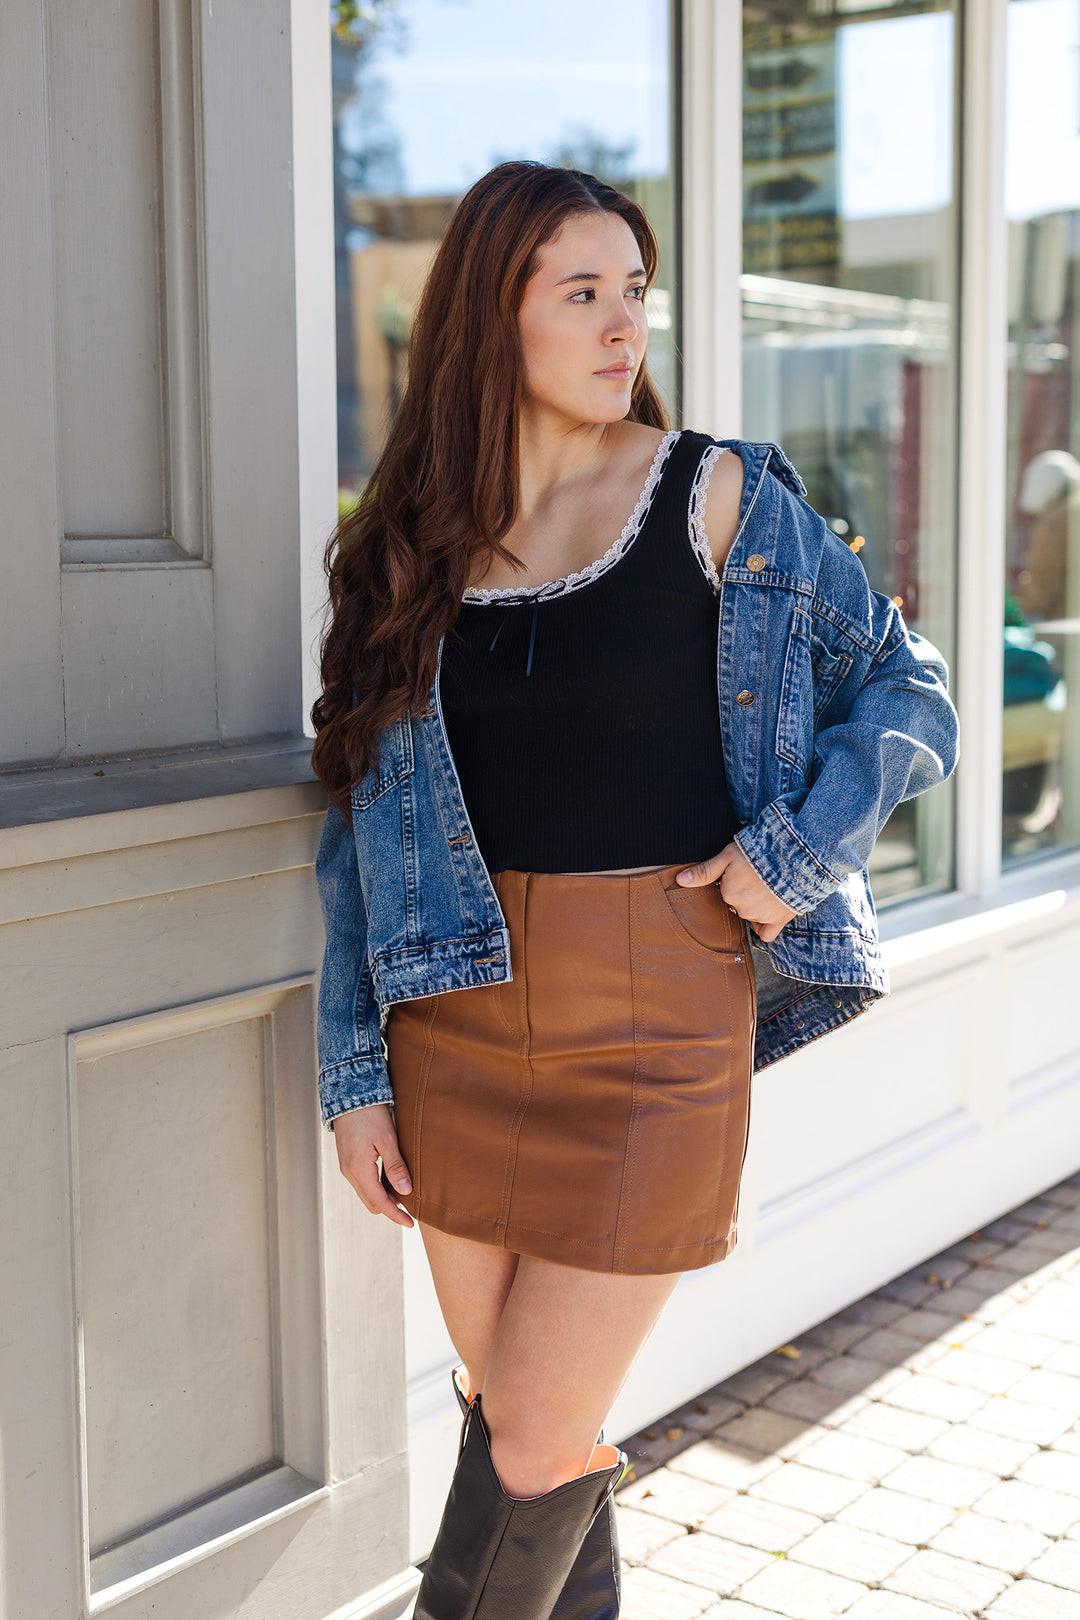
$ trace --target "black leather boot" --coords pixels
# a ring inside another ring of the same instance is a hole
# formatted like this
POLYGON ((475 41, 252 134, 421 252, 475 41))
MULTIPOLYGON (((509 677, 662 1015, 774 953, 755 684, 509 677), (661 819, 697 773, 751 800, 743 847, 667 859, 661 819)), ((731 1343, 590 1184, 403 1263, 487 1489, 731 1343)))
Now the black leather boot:
POLYGON ((412 1620, 548 1620, 591 1523, 611 1496, 626 1467, 626 1455, 612 1446, 600 1447, 602 1465, 535 1498, 517 1499, 504 1492, 491 1458, 489 1436, 482 1416, 480 1396, 474 1397, 465 1413, 458 1460, 435 1542, 424 1568, 412 1620))
MULTIPOLYGON (((582 1546, 551 1612, 550 1620, 618 1620, 621 1596, 621 1565, 614 1494, 612 1490, 587 1530, 582 1546)), ((459 1381, 463 1366, 452 1372, 453 1391, 464 1416, 469 1404, 459 1381)))

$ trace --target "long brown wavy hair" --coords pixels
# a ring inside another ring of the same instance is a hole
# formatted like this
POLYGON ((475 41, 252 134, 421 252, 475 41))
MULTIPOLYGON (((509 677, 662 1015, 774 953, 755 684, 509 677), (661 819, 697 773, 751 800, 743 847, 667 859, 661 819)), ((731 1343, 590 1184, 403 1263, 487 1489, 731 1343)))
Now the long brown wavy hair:
MULTIPOLYGON (((351 822, 350 789, 378 759, 378 734, 389 722, 424 706, 435 680, 441 637, 453 627, 477 554, 499 555, 515 568, 525 566, 500 542, 519 513, 518 434, 523 370, 517 318, 528 282, 539 266, 539 252, 571 217, 599 211, 619 215, 634 233, 649 286, 660 262, 657 241, 641 206, 591 174, 528 160, 499 163, 472 186, 457 206, 425 282, 410 335, 407 384, 386 445, 356 506, 342 518, 326 547, 324 563, 329 582, 329 618, 320 644, 321 694, 310 710, 316 733, 310 763, 333 801, 351 822)), ((666 412, 643 362, 637 374, 627 419, 667 430, 666 412)))

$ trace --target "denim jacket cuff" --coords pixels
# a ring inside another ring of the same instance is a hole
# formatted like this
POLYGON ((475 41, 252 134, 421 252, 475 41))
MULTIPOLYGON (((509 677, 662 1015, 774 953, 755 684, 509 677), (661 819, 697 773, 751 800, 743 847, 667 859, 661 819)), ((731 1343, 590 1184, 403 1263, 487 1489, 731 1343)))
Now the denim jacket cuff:
POLYGON ((322 1122, 326 1129, 333 1130, 332 1120, 339 1114, 378 1104, 392 1104, 393 1092, 384 1058, 356 1057, 324 1067, 319 1072, 318 1085, 322 1122))
POLYGON ((838 889, 842 880, 826 868, 806 845, 778 804, 774 803, 767 806, 755 822, 739 832, 734 840, 762 880, 775 896, 799 914, 810 911, 838 889))

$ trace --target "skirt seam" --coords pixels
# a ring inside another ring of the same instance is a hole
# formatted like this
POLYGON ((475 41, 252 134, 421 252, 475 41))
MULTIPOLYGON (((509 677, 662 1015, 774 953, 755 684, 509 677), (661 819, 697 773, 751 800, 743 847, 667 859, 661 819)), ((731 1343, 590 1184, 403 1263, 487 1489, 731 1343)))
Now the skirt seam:
POLYGON ((529 874, 525 874, 520 900, 519 916, 520 920, 520 988, 517 1000, 521 1031, 518 1037, 521 1062, 523 1066, 519 1099, 510 1128, 504 1176, 504 1186, 497 1230, 504 1233, 509 1226, 521 1131, 535 1087, 535 1078, 533 1073, 528 1005, 527 971, 525 962, 526 940, 526 920, 528 904, 529 874))
POLYGON ((629 1217, 634 1180, 637 1128, 640 1110, 638 1079, 640 1064, 640 1052, 636 987, 636 963, 635 936, 637 897, 638 892, 634 884, 628 882, 627 927, 627 944, 634 1056, 630 1105, 627 1122, 617 1215, 612 1246, 613 1267, 626 1249, 635 1247, 622 1241, 625 1220, 629 1217))

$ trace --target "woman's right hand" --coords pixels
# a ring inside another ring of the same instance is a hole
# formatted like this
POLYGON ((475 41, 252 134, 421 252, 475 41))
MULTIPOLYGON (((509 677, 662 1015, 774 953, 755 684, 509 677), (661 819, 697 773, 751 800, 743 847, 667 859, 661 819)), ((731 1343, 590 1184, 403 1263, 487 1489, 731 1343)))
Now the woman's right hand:
POLYGON ((395 1203, 382 1184, 376 1159, 381 1158, 387 1179, 403 1196, 411 1192, 411 1180, 401 1152, 389 1107, 383 1103, 357 1109, 335 1116, 333 1126, 341 1171, 371 1213, 383 1215, 397 1224, 411 1228, 414 1224, 412 1217, 395 1203))

